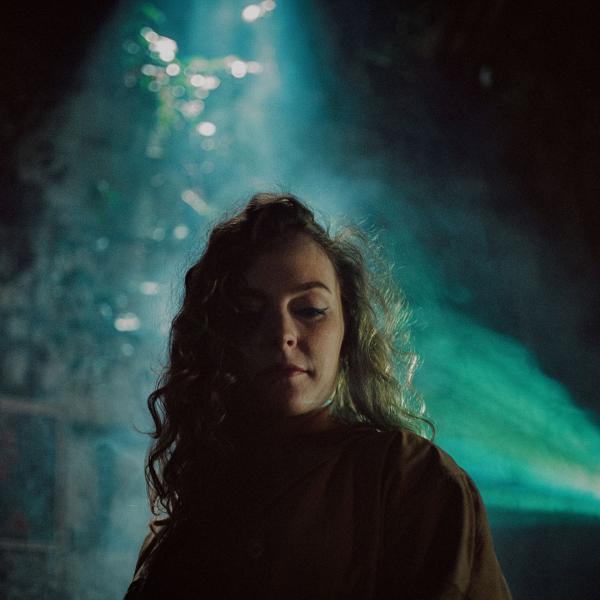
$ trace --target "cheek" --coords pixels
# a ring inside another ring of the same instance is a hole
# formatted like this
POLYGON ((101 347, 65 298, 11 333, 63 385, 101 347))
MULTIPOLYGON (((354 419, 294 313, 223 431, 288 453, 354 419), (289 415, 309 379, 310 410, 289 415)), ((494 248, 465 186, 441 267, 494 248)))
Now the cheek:
POLYGON ((259 345, 255 335, 248 333, 241 337, 236 339, 233 345, 236 357, 236 369, 240 374, 249 375, 256 371, 260 365, 260 361, 262 354, 259 350, 259 345))
POLYGON ((319 336, 313 340, 313 348, 322 368, 326 369, 329 375, 331 371, 336 371, 339 363, 339 357, 343 334, 343 330, 337 324, 333 324, 321 332, 319 336))
POLYGON ((238 327, 234 339, 234 343, 239 350, 245 355, 250 356, 255 356, 257 348, 260 346, 261 332, 259 325, 244 323, 244 326, 238 327))

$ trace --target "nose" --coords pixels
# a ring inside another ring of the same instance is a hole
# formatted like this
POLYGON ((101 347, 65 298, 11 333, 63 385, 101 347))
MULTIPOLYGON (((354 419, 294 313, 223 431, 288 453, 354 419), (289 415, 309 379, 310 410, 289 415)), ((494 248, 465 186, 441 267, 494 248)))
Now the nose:
POLYGON ((265 325, 265 329, 263 339, 268 346, 288 350, 296 346, 298 339, 298 333, 296 325, 291 315, 284 311, 276 311, 267 316, 265 325))

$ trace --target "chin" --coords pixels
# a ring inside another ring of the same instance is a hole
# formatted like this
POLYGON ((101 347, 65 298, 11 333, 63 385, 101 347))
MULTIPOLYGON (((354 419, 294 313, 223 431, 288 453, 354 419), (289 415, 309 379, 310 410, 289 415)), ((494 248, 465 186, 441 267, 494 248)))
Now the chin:
POLYGON ((302 411, 302 400, 292 393, 284 393, 273 394, 274 389, 267 391, 259 391, 255 392, 256 403, 255 406, 257 411, 266 417, 271 416, 283 417, 293 414, 300 414, 302 411))
POLYGON ((291 416, 298 416, 314 410, 314 407, 304 402, 301 397, 290 395, 291 396, 272 398, 266 405, 265 403, 266 412, 274 416, 284 417, 291 416))
POLYGON ((288 407, 287 414, 290 416, 298 416, 316 412, 325 407, 327 403, 324 401, 316 403, 313 401, 307 402, 303 402, 302 399, 298 399, 294 402, 288 403, 288 407))

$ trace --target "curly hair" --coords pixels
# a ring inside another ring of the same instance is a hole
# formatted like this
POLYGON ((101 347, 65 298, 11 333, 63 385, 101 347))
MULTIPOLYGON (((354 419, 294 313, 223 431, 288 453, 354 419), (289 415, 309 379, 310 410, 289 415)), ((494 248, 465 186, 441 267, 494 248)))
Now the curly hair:
POLYGON ((193 481, 197 482, 232 446, 222 433, 237 393, 235 372, 236 350, 231 341, 234 327, 239 326, 234 299, 244 273, 259 254, 297 233, 306 234, 322 248, 332 262, 340 284, 345 330, 340 356, 340 364, 331 403, 332 416, 345 424, 362 423, 384 430, 404 428, 425 436, 433 437, 434 427, 424 415, 424 404, 413 388, 412 381, 418 360, 410 348, 407 328, 409 313, 403 297, 395 285, 388 265, 381 258, 378 248, 356 227, 347 227, 334 236, 316 221, 313 212, 293 195, 256 194, 241 212, 213 227, 202 257, 187 271, 182 306, 172 322, 169 344, 169 362, 147 402, 155 427, 146 465, 146 477, 151 507, 154 514, 167 513, 170 518, 185 510, 189 500, 193 481))

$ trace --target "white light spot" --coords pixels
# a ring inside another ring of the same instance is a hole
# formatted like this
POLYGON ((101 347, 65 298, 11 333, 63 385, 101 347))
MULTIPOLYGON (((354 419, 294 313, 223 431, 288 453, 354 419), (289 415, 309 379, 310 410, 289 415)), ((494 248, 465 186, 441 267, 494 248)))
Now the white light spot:
POLYGON ((141 68, 141 73, 147 76, 156 76, 158 72, 158 68, 154 65, 152 64, 144 64, 141 68))
POLYGON ((261 16, 263 11, 260 6, 255 4, 252 4, 245 7, 242 12, 242 18, 247 22, 252 22, 256 20, 261 16))
POLYGON ((151 28, 147 27, 143 27, 140 31, 140 33, 145 40, 150 43, 156 42, 159 38, 160 36, 154 31, 151 28))
POLYGON ((254 61, 250 61, 247 63, 247 68, 248 72, 254 74, 260 73, 264 70, 263 69, 262 65, 258 62, 254 61))
POLYGON ((155 41, 151 42, 150 47, 151 52, 158 54, 160 59, 165 62, 170 62, 174 60, 177 49, 177 43, 171 39, 160 35, 155 41))
POLYGON ((182 192, 181 196, 182 200, 194 209, 197 213, 201 215, 207 215, 210 211, 210 207, 206 202, 195 190, 191 189, 187 189, 182 192))
POLYGON ((208 90, 213 90, 219 87, 220 83, 220 81, 218 77, 214 76, 207 76, 203 85, 204 88, 208 90))
POLYGON ((139 288, 142 294, 147 295, 157 295, 160 289, 160 285, 156 282, 152 281, 144 281, 140 283, 139 288))
POLYGON ((248 73, 248 68, 245 62, 240 60, 236 60, 231 63, 230 67, 231 73, 234 77, 238 78, 242 78, 248 73))
POLYGON ((185 102, 181 105, 180 109, 182 113, 187 118, 193 118, 197 116, 201 113, 204 108, 204 103, 200 100, 192 100, 194 101, 185 102))
POLYGON ((260 4, 261 7, 266 11, 273 11, 276 7, 276 2, 273 0, 263 0, 260 4))
POLYGON ((216 132, 216 125, 213 123, 208 121, 204 121, 199 123, 196 127, 197 132, 201 135, 208 137, 214 135, 216 132))
POLYGON ((176 226, 173 231, 173 234, 175 238, 181 240, 187 238, 190 232, 189 228, 185 225, 181 224, 181 225, 176 226))
POLYGON ((181 70, 180 66, 179 65, 175 63, 170 63, 166 68, 166 73, 170 76, 175 76, 179 74, 181 70))
POLYGON ((205 77, 199 74, 195 74, 190 78, 190 82, 192 86, 197 87, 203 87, 205 82, 205 77))
POLYGON ((139 318, 133 313, 123 313, 117 317, 114 321, 114 326, 116 330, 123 332, 135 331, 139 329, 141 324, 139 318))

